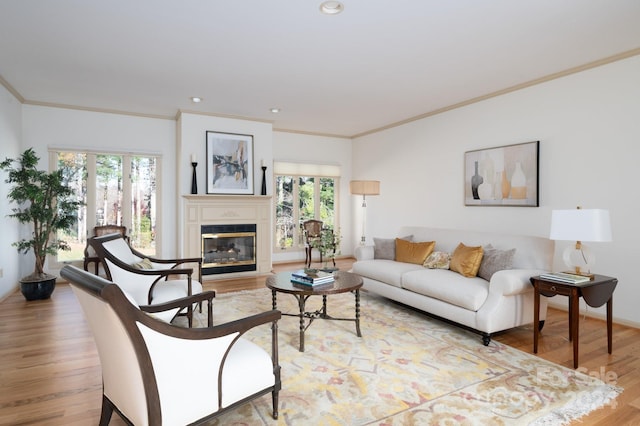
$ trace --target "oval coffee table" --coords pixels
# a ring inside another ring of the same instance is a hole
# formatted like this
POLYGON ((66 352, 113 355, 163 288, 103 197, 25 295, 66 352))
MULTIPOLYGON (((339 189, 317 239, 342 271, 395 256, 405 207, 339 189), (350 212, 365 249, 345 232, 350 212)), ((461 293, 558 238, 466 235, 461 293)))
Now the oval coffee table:
POLYGON ((315 319, 339 320, 344 321, 354 321, 356 325, 356 332, 358 337, 362 337, 360 326, 360 289, 363 284, 361 277, 355 274, 347 272, 338 271, 334 274, 335 279, 332 283, 314 287, 291 282, 291 272, 283 272, 267 277, 266 282, 266 286, 272 290, 272 300, 273 310, 277 309, 277 293, 287 293, 293 295, 297 299, 299 308, 299 314, 290 314, 282 313, 282 315, 295 316, 299 317, 300 325, 300 342, 299 351, 304 353, 304 334, 307 329, 315 319), (335 318, 327 314, 327 295, 351 292, 355 293, 355 318, 335 318), (322 308, 314 312, 306 312, 305 307, 307 299, 312 296, 322 296, 323 299, 322 308), (309 320, 305 325, 305 319, 309 320))

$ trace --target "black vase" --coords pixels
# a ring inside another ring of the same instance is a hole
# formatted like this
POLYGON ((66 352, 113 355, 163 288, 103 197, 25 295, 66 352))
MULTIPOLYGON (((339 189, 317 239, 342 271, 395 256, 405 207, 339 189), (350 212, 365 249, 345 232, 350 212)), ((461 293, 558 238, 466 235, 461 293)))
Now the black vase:
POLYGON ((478 174, 478 161, 475 161, 475 174, 472 176, 471 181, 472 193, 473 199, 480 199, 478 192, 478 188, 483 182, 483 177, 478 174))
POLYGON ((52 278, 40 281, 29 281, 21 282, 20 285, 21 292, 26 300, 31 301, 36 300, 49 299, 54 290, 56 282, 56 277, 52 277, 52 278))

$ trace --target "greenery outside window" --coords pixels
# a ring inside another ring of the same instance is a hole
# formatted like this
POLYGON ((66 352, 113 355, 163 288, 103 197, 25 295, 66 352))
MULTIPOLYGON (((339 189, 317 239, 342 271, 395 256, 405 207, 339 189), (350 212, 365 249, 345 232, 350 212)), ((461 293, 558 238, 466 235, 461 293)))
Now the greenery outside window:
POLYGON ((78 221, 74 229, 63 235, 58 236, 69 242, 72 250, 60 252, 54 262, 77 262, 83 259, 87 236, 91 235, 94 226, 109 225, 126 226, 133 246, 138 250, 151 256, 155 254, 157 238, 155 225, 160 213, 156 205, 160 190, 158 175, 160 158, 146 154, 85 152, 81 151, 59 150, 50 153, 51 167, 58 167, 63 164, 71 165, 76 177, 73 187, 85 204, 78 213, 78 221))
POLYGON ((285 163, 276 162, 274 166, 275 194, 275 222, 274 239, 277 250, 299 250, 304 247, 302 224, 305 220, 314 219, 323 221, 323 227, 331 229, 338 229, 338 209, 339 167, 332 165, 285 163))

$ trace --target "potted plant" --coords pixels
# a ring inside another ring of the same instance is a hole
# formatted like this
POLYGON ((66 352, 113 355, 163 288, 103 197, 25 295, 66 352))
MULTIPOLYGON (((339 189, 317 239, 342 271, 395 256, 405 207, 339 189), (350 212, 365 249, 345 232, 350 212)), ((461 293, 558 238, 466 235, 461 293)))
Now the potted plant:
POLYGON ((341 236, 339 230, 335 231, 330 228, 323 228, 320 234, 320 238, 316 239, 311 242, 311 247, 318 249, 321 254, 321 256, 324 260, 324 265, 322 270, 330 272, 337 270, 337 268, 328 266, 328 261, 335 258, 340 252, 341 236))
POLYGON ((71 228, 76 222, 77 212, 82 203, 74 199, 74 190, 67 183, 70 176, 69 169, 63 168, 50 172, 36 169, 39 159, 32 148, 28 148, 17 160, 8 158, 0 164, 0 170, 7 172, 6 183, 12 185, 8 194, 8 199, 17 204, 8 216, 15 218, 19 223, 31 225, 31 233, 29 238, 24 238, 12 244, 21 253, 27 254, 32 249, 35 256, 34 272, 20 280, 22 293, 27 300, 48 299, 55 288, 56 277, 44 272, 44 266, 47 255, 56 255, 59 250, 70 250, 69 244, 56 238, 57 231, 71 228))

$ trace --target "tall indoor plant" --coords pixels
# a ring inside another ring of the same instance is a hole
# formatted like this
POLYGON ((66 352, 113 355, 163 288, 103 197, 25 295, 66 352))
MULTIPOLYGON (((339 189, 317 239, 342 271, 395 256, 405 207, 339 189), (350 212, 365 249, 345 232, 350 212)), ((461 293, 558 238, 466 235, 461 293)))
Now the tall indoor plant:
POLYGON ((33 250, 35 257, 34 272, 20 280, 22 294, 29 300, 49 298, 54 289, 56 277, 45 272, 44 267, 47 255, 56 255, 59 250, 70 250, 69 244, 56 238, 57 231, 71 228, 76 223, 78 207, 83 203, 74 199, 74 191, 67 181, 69 175, 64 168, 49 172, 37 169, 39 159, 32 148, 28 148, 17 160, 8 158, 0 164, 0 170, 7 172, 6 183, 12 185, 8 194, 8 199, 16 204, 12 209, 13 213, 8 215, 23 224, 31 224, 31 235, 13 243, 19 252, 25 254, 33 250))

